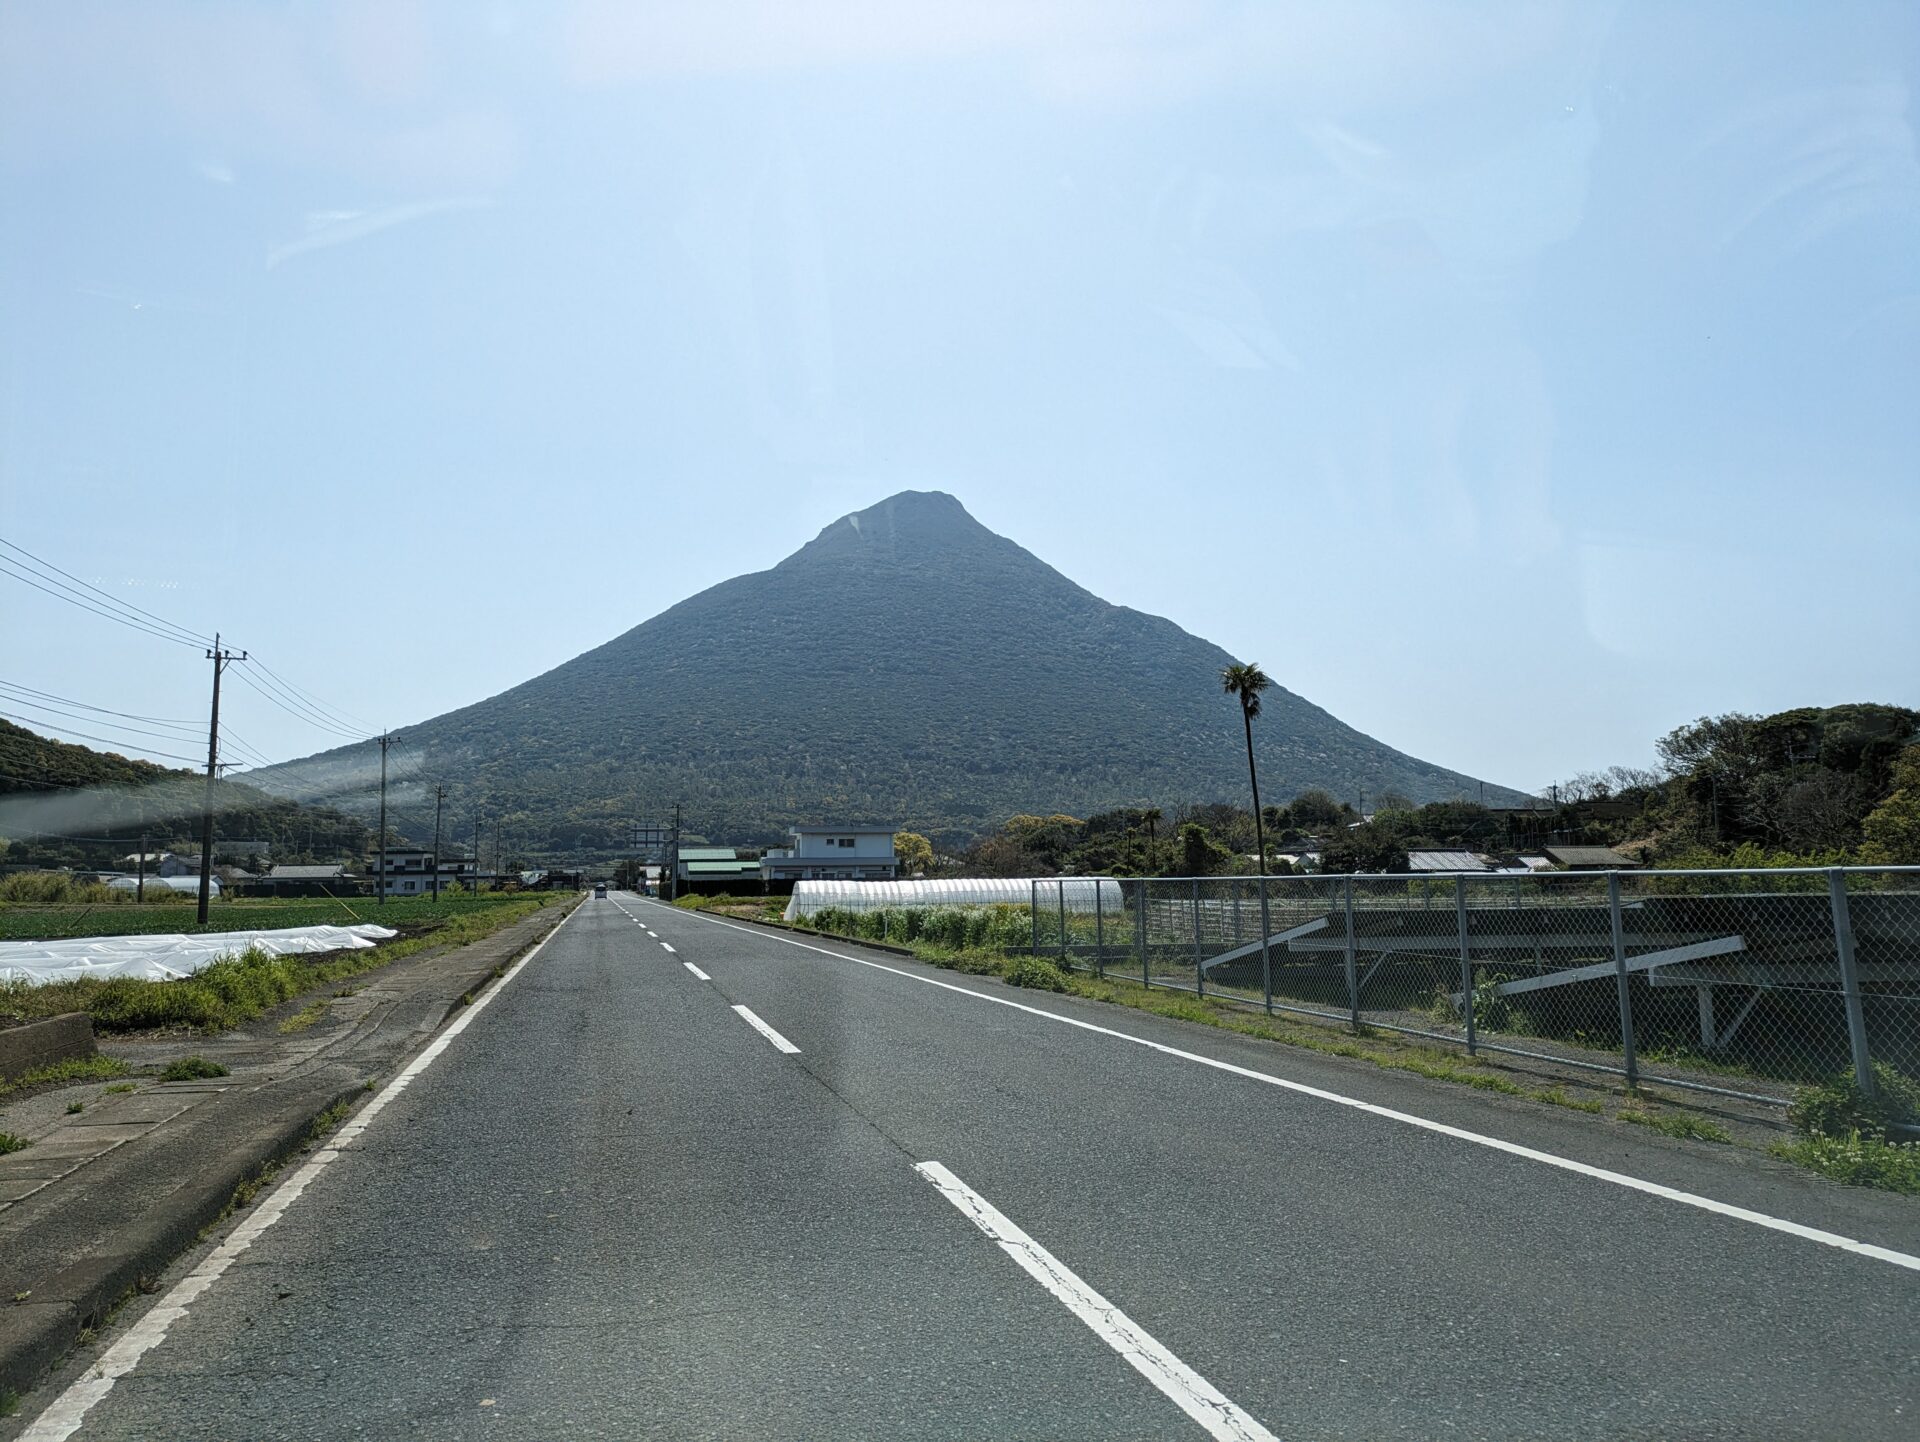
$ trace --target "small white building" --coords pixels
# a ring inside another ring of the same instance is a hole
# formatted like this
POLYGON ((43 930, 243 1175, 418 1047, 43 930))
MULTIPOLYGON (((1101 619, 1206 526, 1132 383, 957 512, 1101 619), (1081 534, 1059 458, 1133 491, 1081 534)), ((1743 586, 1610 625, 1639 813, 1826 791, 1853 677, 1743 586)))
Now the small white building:
POLYGON ((769 882, 812 880, 892 880, 898 876, 899 864, 893 841, 894 832, 891 826, 808 826, 791 827, 792 846, 768 852, 760 862, 760 877, 769 882))
MULTIPOLYGON (((435 853, 425 850, 403 850, 389 848, 384 857, 384 889, 388 895, 420 895, 432 892, 435 872, 435 853)), ((377 893, 381 877, 382 859, 376 851, 366 871, 375 880, 377 893)), ((449 885, 443 874, 443 886, 449 885)))

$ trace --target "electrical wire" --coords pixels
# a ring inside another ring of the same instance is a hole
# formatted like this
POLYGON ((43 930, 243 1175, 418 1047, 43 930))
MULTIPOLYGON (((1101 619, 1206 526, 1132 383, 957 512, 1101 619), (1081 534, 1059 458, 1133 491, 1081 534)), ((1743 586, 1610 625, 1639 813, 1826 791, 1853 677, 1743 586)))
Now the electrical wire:
POLYGON ((12 542, 0 537, 0 545, 21 555, 44 572, 51 572, 94 594, 115 608, 134 613, 178 634, 192 644, 209 647, 213 645, 212 640, 148 611, 121 600, 50 563, 12 542))
POLYGON ((190 735, 183 735, 173 732, 154 731, 104 720, 98 720, 83 713, 49 705, 30 703, 25 699, 13 697, 0 697, 10 703, 34 711, 49 712, 72 719, 79 719, 115 731, 167 740, 176 743, 196 739, 190 735))
POLYGON ((278 695, 258 684, 244 671, 234 672, 236 678, 281 710, 310 726, 336 736, 355 742, 365 741, 366 737, 327 724, 295 709, 278 695))
POLYGON ((379 730, 370 723, 340 708, 323 703, 317 696, 292 682, 269 667, 262 661, 257 661, 260 669, 287 689, 310 703, 316 711, 351 729, 359 729, 369 732, 379 730))
POLYGON ((336 724, 285 690, 274 680, 249 668, 249 672, 241 673, 249 686, 293 716, 322 731, 357 741, 367 739, 364 734, 336 724))
POLYGON ((53 701, 127 719, 198 730, 201 723, 172 718, 166 718, 119 711, 42 691, 16 683, 0 680, 0 688, 24 693, 41 701, 53 701))
MULTIPOLYGON (((40 726, 72 736, 110 746, 122 746, 127 743, 80 732, 74 729, 26 719, 8 712, 0 711, 0 716, 31 727, 40 726)), ((199 764, 194 757, 176 755, 149 748, 137 747, 148 755, 183 761, 191 765, 199 764)))
POLYGON ((0 573, 77 607, 160 639, 199 649, 201 643, 151 627, 120 614, 89 603, 81 598, 51 589, 32 577, 7 568, 10 558, 0 557, 0 573))

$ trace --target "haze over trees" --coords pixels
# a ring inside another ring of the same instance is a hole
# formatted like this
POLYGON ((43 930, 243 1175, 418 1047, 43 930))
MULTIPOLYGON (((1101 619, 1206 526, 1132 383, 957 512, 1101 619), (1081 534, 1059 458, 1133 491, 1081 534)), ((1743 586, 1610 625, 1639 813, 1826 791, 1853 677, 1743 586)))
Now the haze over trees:
MULTIPOLYGON (((198 850, 205 781, 201 775, 47 738, 6 721, 0 725, 0 864, 118 870, 120 858, 134 850, 144 830, 152 850, 198 850)), ((238 839, 268 841, 274 858, 281 861, 357 859, 366 853, 373 837, 368 825, 331 807, 306 805, 271 794, 241 781, 215 782, 216 841, 238 839)))

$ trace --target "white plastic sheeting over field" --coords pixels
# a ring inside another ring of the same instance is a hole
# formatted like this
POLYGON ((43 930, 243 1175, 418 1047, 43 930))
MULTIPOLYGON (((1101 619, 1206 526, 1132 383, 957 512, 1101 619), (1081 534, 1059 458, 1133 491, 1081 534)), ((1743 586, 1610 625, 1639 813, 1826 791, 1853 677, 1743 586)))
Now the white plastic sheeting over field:
MULTIPOLYGON (((783 916, 790 921, 829 907, 865 911, 891 907, 971 906, 999 904, 1031 905, 1034 881, 1020 878, 974 878, 891 881, 827 880, 799 880, 783 916)), ((1093 910, 1097 887, 1101 904, 1117 915, 1123 910, 1123 893, 1118 881, 1104 877, 1045 879, 1045 895, 1051 904, 1059 899, 1056 888, 1064 885, 1067 908, 1093 910)))
POLYGON ((369 948, 398 934, 397 930, 369 924, 346 927, 322 925, 265 930, 194 934, 134 935, 63 940, 0 943, 0 981, 26 981, 35 985, 84 977, 168 980, 191 975, 219 958, 256 950, 274 956, 369 948))

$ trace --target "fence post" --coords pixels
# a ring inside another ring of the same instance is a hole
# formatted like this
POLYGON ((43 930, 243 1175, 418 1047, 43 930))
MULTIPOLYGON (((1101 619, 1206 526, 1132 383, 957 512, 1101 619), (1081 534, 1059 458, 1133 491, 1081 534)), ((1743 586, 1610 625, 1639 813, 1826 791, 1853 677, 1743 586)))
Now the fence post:
POLYGON ((1151 983, 1148 947, 1148 914, 1150 881, 1142 877, 1137 883, 1138 893, 1136 912, 1136 936, 1142 971, 1142 987, 1150 987, 1151 983))
POLYGON ((1269 881, 1263 874, 1259 879, 1259 891, 1263 987, 1265 1010, 1270 1014, 1273 1010, 1273 992, 1270 949, 1272 928, 1270 922, 1269 881))
POLYGON ((1349 994, 1350 1010, 1350 1024, 1357 1029, 1360 1024, 1360 1010, 1357 975, 1357 949, 1354 925, 1353 878, 1350 873, 1345 879, 1344 894, 1345 927, 1344 962, 1345 978, 1349 994))
POLYGON ((1459 873, 1456 877, 1456 920, 1463 995, 1463 1009, 1467 1049, 1470 1055, 1476 1053, 1476 1039, 1472 967, 1469 943, 1465 875, 1459 873))
POLYGON ((1854 939, 1844 870, 1832 867, 1828 872, 1832 917, 1855 1076, 1862 1093, 1868 1096, 1876 1094, 1855 955, 1854 939))
POLYGON ((1637 1058, 1624 936, 1619 872, 1609 871, 1608 881, 1611 945, 1616 974, 1618 1012, 1627 1085, 1631 1088, 1638 1085, 1637 1058))
POLYGON ((1057 888, 1060 935, 1060 959, 1063 969, 1069 966, 1067 936, 1067 915, 1065 903, 1065 879, 1057 879, 1055 883, 1057 888))
POLYGON ((1095 954, 1096 974, 1104 980, 1104 938, 1103 905, 1101 889, 1101 879, 1097 877, 1093 879, 1094 890, 1096 931, 1095 941, 1096 947, 1095 954))
POLYGON ((1204 974, 1201 925, 1201 905, 1200 882, 1196 877, 1192 882, 1192 912, 1194 947, 1194 960, 1196 971, 1196 993, 1204 996, 1204 974))

